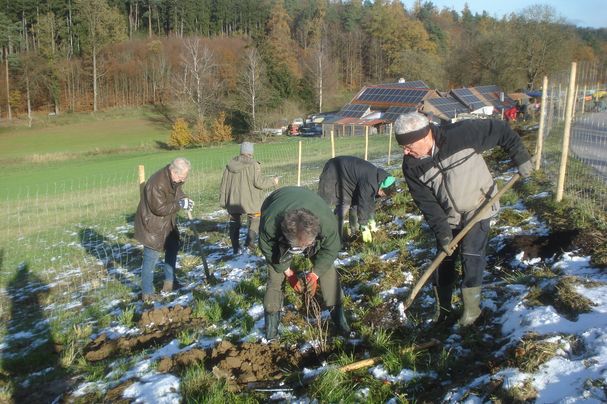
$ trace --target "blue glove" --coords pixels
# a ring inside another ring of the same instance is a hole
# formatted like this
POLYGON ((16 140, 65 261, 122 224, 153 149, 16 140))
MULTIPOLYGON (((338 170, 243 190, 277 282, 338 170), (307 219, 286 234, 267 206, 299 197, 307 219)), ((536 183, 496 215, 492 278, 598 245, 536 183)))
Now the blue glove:
POLYGON ((191 199, 187 198, 181 198, 178 203, 180 207, 181 208, 185 210, 190 211, 193 209, 194 203, 191 199))

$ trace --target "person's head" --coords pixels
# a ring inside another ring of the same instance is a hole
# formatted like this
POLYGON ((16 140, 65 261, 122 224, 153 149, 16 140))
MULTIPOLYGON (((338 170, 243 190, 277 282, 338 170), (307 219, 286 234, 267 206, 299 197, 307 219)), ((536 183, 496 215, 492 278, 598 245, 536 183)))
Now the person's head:
POLYGON ((254 151, 254 144, 249 142, 243 142, 240 146, 240 153, 241 155, 252 156, 254 151))
POLYGON ((395 136, 398 143, 402 146, 404 155, 409 155, 415 158, 422 158, 430 155, 434 141, 432 136, 432 132, 428 118, 424 115, 418 112, 412 112, 398 116, 394 124, 395 136))
POLYGON ((191 163, 186 159, 182 157, 177 157, 171 162, 169 166, 169 170, 171 177, 171 181, 178 183, 183 183, 187 178, 191 168, 191 163))
POLYGON ((320 221, 312 212, 304 208, 300 208, 286 212, 281 223, 281 229, 284 236, 288 242, 292 250, 297 251, 302 251, 314 245, 317 236, 320 232, 320 221))
POLYGON ((380 197, 384 197, 392 195, 395 191, 396 187, 396 181, 395 177, 391 176, 387 176, 380 184, 379 186, 378 195, 380 197))

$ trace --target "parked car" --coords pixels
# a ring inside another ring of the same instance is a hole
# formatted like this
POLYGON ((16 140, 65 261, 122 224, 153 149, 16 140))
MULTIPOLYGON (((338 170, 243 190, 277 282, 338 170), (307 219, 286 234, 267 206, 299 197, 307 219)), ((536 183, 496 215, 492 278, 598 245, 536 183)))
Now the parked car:
POLYGON ((266 134, 264 135, 278 136, 282 135, 286 133, 287 133, 288 123, 287 119, 283 119, 273 122, 269 125, 268 126, 261 129, 261 133, 266 134))
POLYGON ((322 136, 322 124, 309 123, 301 127, 299 131, 301 136, 310 137, 318 137, 322 136))

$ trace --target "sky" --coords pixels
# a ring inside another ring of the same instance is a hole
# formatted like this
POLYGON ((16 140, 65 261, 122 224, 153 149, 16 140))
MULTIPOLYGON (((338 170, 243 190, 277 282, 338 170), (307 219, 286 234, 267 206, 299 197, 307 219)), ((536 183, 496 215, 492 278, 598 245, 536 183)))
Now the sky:
MULTIPOLYGON (((489 15, 500 18, 504 15, 512 13, 517 13, 529 6, 537 4, 547 4, 555 8, 558 15, 564 18, 567 22, 580 27, 603 28, 607 28, 607 0, 553 0, 549 1, 517 0, 504 0, 500 1, 492 0, 429 0, 440 9, 444 7, 460 11, 464 8, 466 2, 473 13, 481 13, 485 10, 489 15)), ((410 0, 405 2, 406 6, 410 8, 414 2, 410 0)))

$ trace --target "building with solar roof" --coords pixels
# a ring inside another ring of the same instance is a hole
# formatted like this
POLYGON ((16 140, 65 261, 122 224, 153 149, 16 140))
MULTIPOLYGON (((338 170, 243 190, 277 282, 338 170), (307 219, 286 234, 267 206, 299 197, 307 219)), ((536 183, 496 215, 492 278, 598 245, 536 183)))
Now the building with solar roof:
POLYGON ((495 113, 499 114, 515 105, 515 101, 508 97, 497 85, 492 85, 454 89, 444 93, 431 89, 421 80, 406 82, 402 78, 400 82, 366 86, 347 104, 333 117, 323 122, 323 133, 333 130, 335 136, 345 136, 381 133, 388 133, 391 129, 391 124, 402 114, 414 111, 419 111, 432 116, 435 121, 452 122, 462 119, 491 116, 495 113))
POLYGON ((420 80, 407 82, 403 80, 395 83, 388 83, 366 86, 332 118, 323 122, 323 132, 333 129, 336 136, 342 136, 359 135, 367 133, 382 133, 389 130, 388 126, 395 121, 399 115, 420 109, 424 100, 439 96, 436 91, 428 87, 426 83, 420 80))

